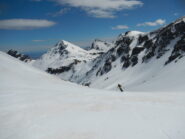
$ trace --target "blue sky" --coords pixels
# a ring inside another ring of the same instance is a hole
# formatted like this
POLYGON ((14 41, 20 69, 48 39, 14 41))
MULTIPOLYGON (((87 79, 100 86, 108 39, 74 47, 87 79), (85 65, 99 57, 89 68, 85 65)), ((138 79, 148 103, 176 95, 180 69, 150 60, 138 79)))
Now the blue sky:
POLYGON ((15 49, 24 52, 35 52, 44 51, 53 46, 58 41, 63 39, 74 43, 83 47, 89 45, 96 37, 104 40, 111 40, 120 34, 129 30, 137 30, 147 32, 159 28, 159 27, 169 23, 178 18, 185 15, 185 0, 0 0, 0 50, 5 51, 9 49, 15 49))

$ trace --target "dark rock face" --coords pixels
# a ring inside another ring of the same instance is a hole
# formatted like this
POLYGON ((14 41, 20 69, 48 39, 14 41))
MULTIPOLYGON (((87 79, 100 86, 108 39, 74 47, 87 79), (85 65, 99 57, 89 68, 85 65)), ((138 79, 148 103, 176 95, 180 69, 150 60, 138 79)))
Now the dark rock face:
POLYGON ((132 40, 132 39, 128 37, 124 37, 124 35, 121 39, 117 40, 115 44, 117 45, 115 46, 121 45, 123 47, 129 46, 131 44, 132 40))
POLYGON ((82 61, 80 61, 76 59, 75 58, 74 62, 67 66, 63 66, 59 68, 55 69, 51 68, 49 68, 45 71, 51 74, 60 74, 64 72, 68 72, 68 71, 73 69, 74 65, 76 65, 81 62, 82 61))
MULTIPOLYGON (((151 33, 149 34, 155 35, 155 37, 149 40, 148 39, 144 45, 147 51, 145 56, 143 58, 143 62, 146 62, 153 57, 156 56, 157 59, 161 58, 167 51, 169 51, 168 45, 175 39, 182 36, 184 33, 185 35, 185 22, 181 19, 173 23, 172 23, 165 27, 161 29, 151 33)), ((179 43, 183 43, 182 41, 179 43)))
POLYGON ((138 41, 138 45, 143 44, 141 43, 148 41, 146 40, 150 40, 149 39, 147 35, 141 36, 143 35, 140 35, 138 41))
POLYGON ((132 56, 137 55, 142 51, 145 49, 142 47, 135 47, 132 51, 131 57, 132 56))
MULTIPOLYGON (((101 75, 102 75, 109 72, 112 68, 112 63, 116 60, 116 56, 112 55, 109 57, 108 58, 105 62, 105 63, 102 68, 101 68, 97 71, 96 76, 101 75)), ((95 68, 95 67, 94 66, 94 68, 95 68)))
POLYGON ((130 62, 129 58, 126 58, 125 62, 124 60, 123 68, 128 68, 130 66, 130 62))
POLYGON ((137 55, 145 48, 134 48, 136 49, 132 50, 132 54, 130 57, 129 52, 131 51, 130 44, 132 43, 133 39, 132 37, 128 37, 127 34, 130 32, 126 32, 124 37, 123 35, 122 38, 121 38, 117 41, 116 42, 116 46, 117 50, 116 52, 118 57, 122 56, 121 57, 120 62, 123 63, 123 66, 122 66, 124 69, 129 67, 131 64, 132 66, 136 65, 137 61, 137 57, 136 59, 137 55))
POLYGON ((128 53, 130 49, 127 45, 127 47, 121 46, 117 49, 117 53, 119 57, 120 56, 124 53, 128 53))
POLYGON ((182 39, 178 41, 173 50, 171 55, 166 62, 165 65, 173 61, 178 58, 180 59, 181 58, 185 55, 185 35, 181 38, 182 39))
POLYGON ((138 62, 138 57, 136 56, 132 56, 131 58, 132 66, 135 66, 138 62))
POLYGON ((156 46, 153 42, 152 40, 147 40, 144 44, 144 48, 146 49, 146 53, 144 57, 142 59, 143 61, 141 62, 146 62, 155 55, 155 52, 156 46))
POLYGON ((16 58, 17 58, 22 61, 27 62, 31 60, 32 60, 28 55, 24 55, 19 53, 18 51, 14 50, 10 50, 6 53, 8 54, 16 58))
POLYGON ((49 68, 47 70, 48 73, 53 74, 58 74, 69 71, 71 69, 70 65, 69 67, 65 66, 55 69, 49 68))
MULTIPOLYGON (((138 62, 138 56, 140 53, 141 52, 146 48, 142 47, 137 47, 133 48, 132 52, 131 49, 129 45, 124 45, 125 47, 119 47, 117 50, 118 56, 122 55, 121 60, 121 62, 124 62, 123 67, 124 68, 128 68, 130 65, 135 66, 138 62), (129 53, 131 50, 131 55, 129 55, 129 53)), ((121 46, 121 44, 119 45, 121 46)))
POLYGON ((112 66, 110 61, 106 61, 106 63, 105 63, 101 72, 101 75, 104 75, 102 74, 107 73, 111 70, 112 66))

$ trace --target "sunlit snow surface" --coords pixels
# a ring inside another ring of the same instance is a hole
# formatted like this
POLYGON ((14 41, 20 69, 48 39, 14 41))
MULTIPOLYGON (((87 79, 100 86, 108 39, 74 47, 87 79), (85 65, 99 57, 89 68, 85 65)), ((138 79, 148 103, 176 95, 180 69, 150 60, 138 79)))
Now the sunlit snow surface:
POLYGON ((0 139, 185 139, 185 92, 179 93, 166 91, 166 92, 155 93, 149 92, 141 93, 143 92, 123 92, 125 93, 97 90, 87 88, 62 81, 56 77, 49 75, 19 61, 1 52, 0 53, 0 139))

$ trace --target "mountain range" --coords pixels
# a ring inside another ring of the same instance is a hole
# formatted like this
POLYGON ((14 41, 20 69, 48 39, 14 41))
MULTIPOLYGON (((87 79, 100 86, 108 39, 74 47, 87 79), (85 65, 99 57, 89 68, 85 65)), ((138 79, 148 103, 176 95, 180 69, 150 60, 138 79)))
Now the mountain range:
POLYGON ((96 39, 88 49, 83 49, 71 43, 64 40, 60 41, 46 53, 39 58, 31 62, 34 67, 55 75, 64 80, 87 86, 97 88, 112 90, 118 90, 118 83, 123 88, 130 91, 148 91, 152 89, 153 91, 168 90, 170 86, 172 91, 175 89, 180 91, 183 83, 183 75, 185 59, 184 57, 185 53, 185 17, 183 17, 170 24, 148 33, 136 31, 129 31, 119 35, 115 41, 111 43, 96 39), (178 78, 178 81, 173 79, 178 78))

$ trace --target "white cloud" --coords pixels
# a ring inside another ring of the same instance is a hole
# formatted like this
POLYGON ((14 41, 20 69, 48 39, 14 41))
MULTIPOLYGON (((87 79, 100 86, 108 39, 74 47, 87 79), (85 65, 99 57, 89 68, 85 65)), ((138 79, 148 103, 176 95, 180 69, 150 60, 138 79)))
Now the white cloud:
POLYGON ((99 9, 90 9, 89 11, 88 9, 88 14, 94 16, 92 17, 101 18, 115 18, 116 17, 114 13, 112 12, 114 11, 107 11, 99 9))
POLYGON ((35 29, 49 27, 55 25, 56 23, 52 21, 45 20, 29 19, 10 19, 6 20, 0 20, 0 29, 15 30, 20 30, 35 29))
POLYGON ((126 29, 130 28, 126 25, 118 25, 114 27, 111 28, 114 30, 116 30, 126 29))
MULTIPOLYGON (((126 9, 131 9, 137 6, 141 6, 144 4, 141 1, 137 0, 48 0, 50 1, 54 1, 63 6, 64 5, 71 7, 80 8, 85 11, 90 15, 94 17, 101 18, 112 18, 116 17, 115 13, 118 11, 120 11, 126 9)), ((38 1, 42 1, 40 0, 35 0, 38 1)), ((47 0, 46 0, 44 1, 49 1, 47 0)), ((41 0, 43 1, 45 0, 41 0)))
POLYGON ((137 24, 137 26, 154 26, 163 25, 167 22, 165 21, 167 20, 159 19, 153 22, 148 22, 137 24))

